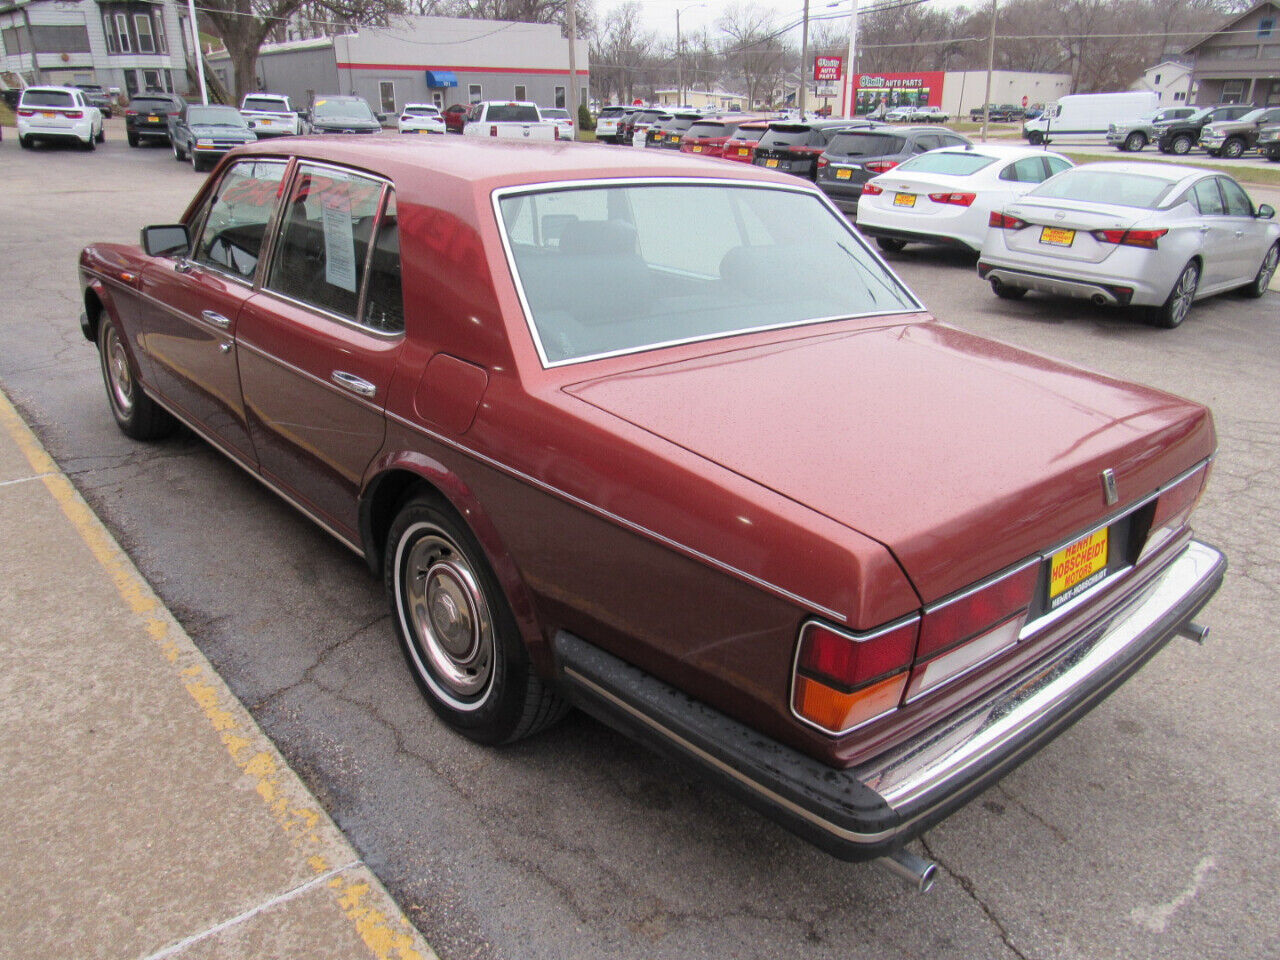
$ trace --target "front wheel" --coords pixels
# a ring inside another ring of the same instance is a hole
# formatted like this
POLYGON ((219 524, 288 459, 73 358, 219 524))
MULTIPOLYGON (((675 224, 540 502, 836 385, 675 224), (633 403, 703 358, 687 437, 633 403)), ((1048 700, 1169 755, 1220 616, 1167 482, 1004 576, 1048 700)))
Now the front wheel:
POLYGON ((1237 138, 1230 138, 1223 146, 1220 152, 1220 156, 1230 159, 1236 159, 1242 156, 1245 151, 1245 142, 1237 138))
POLYGON ((1260 298, 1269 288, 1272 279, 1280 262, 1280 241, 1271 246, 1263 259, 1258 273, 1253 280, 1240 291, 1249 298, 1260 298))
POLYGON ((96 142, 100 144, 105 143, 105 127, 99 128, 96 138, 96 142))
POLYGON ((104 313, 99 323, 98 340, 100 363, 112 413, 120 430, 132 439, 144 441, 160 439, 171 433, 177 423, 170 414, 148 397, 138 384, 135 371, 119 330, 113 320, 104 313))
POLYGON ((1280 147, 1270 147, 1267 151, 1267 159, 1271 162, 1280 162, 1280 147))
POLYGON ((1041 145, 1045 142, 1044 134, 1038 131, 1032 131, 1027 137, 1029 144, 1034 146, 1041 145))
POLYGON ((506 598, 477 541, 453 512, 431 497, 417 497, 404 504, 389 531, 384 558, 384 580, 399 642, 412 675, 434 712, 449 726, 469 739, 488 744, 506 743, 528 736, 560 719, 568 705, 535 674, 506 598))
POLYGON ((1186 135, 1179 135, 1173 139, 1170 145, 1170 151, 1177 155, 1185 155, 1190 151, 1193 145, 1191 137, 1186 135))
POLYGON ((186 154, 180 149, 176 140, 172 140, 171 143, 175 161, 182 162, 186 160, 186 154))
POLYGON ((1187 264, 1174 285, 1169 297, 1161 307, 1157 308, 1155 319, 1156 325, 1167 328, 1174 328, 1180 325, 1186 317, 1192 305, 1198 285, 1200 270, 1197 264, 1193 261, 1187 264))
POLYGON ((885 252, 896 253, 902 251, 906 245, 906 241, 900 239, 885 237, 877 237, 876 242, 880 249, 885 252))
POLYGON ((1134 131, 1127 136, 1124 142, 1124 149, 1129 152, 1139 152, 1147 145, 1147 138, 1142 132, 1134 131))
POLYGON ((139 138, 135 133, 129 132, 127 134, 127 142, 129 146, 135 148, 139 146, 139 138))

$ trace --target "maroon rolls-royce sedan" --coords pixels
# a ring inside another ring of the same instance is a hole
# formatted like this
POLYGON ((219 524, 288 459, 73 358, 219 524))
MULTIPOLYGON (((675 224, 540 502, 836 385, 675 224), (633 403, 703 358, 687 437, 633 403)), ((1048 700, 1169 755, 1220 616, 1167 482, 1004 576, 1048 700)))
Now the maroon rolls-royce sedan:
POLYGON ((924 881, 928 869, 899 852, 903 844, 1022 761, 1101 700, 1176 634, 1200 635, 1192 619, 1221 583, 1225 559, 1192 537, 1187 521, 1204 487, 1216 444, 1210 413, 1200 405, 971 335, 936 321, 813 186, 752 166, 713 166, 663 150, 623 155, 584 145, 305 139, 266 142, 231 153, 176 224, 144 229, 141 247, 96 243, 81 253, 85 336, 98 345, 111 410, 126 435, 154 441, 180 420, 361 556, 383 580, 408 665, 432 709, 466 737, 502 744, 544 728, 573 704, 702 770, 785 826, 846 860, 895 855, 924 881))

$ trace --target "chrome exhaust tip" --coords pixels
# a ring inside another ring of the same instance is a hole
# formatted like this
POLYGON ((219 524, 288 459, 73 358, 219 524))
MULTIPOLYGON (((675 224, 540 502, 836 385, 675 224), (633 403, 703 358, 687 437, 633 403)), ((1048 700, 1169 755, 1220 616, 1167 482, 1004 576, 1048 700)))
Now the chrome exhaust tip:
POLYGON ((1193 621, 1188 621, 1178 628, 1179 634, 1201 645, 1208 639, 1209 633, 1209 628, 1193 621))
POLYGON ((876 866, 912 887, 920 894, 928 892, 934 883, 937 867, 935 862, 918 856, 900 848, 873 861, 876 866))
POLYGON ((1107 298, 1101 294, 1094 294, 1091 298, 1091 302, 1096 306, 1104 306, 1107 302, 1107 298))

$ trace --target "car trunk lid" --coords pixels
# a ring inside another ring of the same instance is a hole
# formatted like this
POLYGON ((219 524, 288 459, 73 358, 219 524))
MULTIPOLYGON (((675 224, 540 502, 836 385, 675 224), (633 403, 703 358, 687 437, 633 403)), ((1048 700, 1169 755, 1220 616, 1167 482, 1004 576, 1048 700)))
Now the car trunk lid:
POLYGON ((822 335, 620 373, 565 388, 576 397, 885 544, 895 555, 927 604, 1085 530, 1110 513, 1132 503, 1212 453, 1212 423, 1205 408, 1153 390, 1130 385, 931 322, 911 322, 822 335), (1107 505, 1101 476, 1112 469, 1119 494, 1118 506, 1107 505))
POLYGON ((1063 201, 1043 202, 1025 197, 1005 208, 1004 213, 1026 223, 1025 227, 1005 230, 1005 243, 1009 250, 1039 255, 1051 255, 1060 259, 1094 263, 1104 262, 1120 245, 1114 240, 1126 231, 1139 226, 1149 217, 1150 211, 1132 206, 1093 204, 1086 207, 1063 201), (1098 239, 1095 232, 1112 239, 1098 239))

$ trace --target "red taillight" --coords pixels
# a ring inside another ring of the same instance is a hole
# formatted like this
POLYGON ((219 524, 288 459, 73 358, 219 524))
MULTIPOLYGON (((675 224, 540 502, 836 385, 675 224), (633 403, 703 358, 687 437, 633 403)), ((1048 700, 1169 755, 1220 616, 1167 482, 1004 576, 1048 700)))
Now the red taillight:
POLYGON ((20 109, 18 112, 18 117, 29 118, 35 116, 35 110, 24 110, 20 109))
POLYGON ((1027 223, 1015 217, 1004 214, 994 210, 990 215, 989 222, 989 226, 994 228, 1018 230, 1027 226, 1027 223))
POLYGON ((1198 469, 1177 483, 1160 493, 1156 502, 1148 536, 1139 557, 1139 561, 1152 553, 1186 525, 1203 491, 1208 473, 1207 465, 1198 469))
POLYGON ((498 127, 495 125, 491 125, 490 130, 490 137, 498 137, 498 127))
POLYGON ((899 164, 895 161, 873 161, 863 165, 867 171, 878 174, 886 172, 894 168, 899 164))
POLYGON ((1100 230, 1092 231, 1091 235, 1100 242, 1121 245, 1127 245, 1149 249, 1157 249, 1157 240, 1167 234, 1168 229, 1138 230, 1124 230, 1100 230))
POLYGON ((820 156, 817 162, 817 168, 821 170, 826 168, 830 166, 830 161, 824 156, 820 156))
POLYGON ((926 609, 921 625, 920 639, 906 697, 908 701, 963 673, 980 663, 1016 644, 1039 581, 1041 562, 1036 559, 956 597, 926 609))
POLYGON ((946 192, 942 193, 932 193, 928 195, 931 200, 937 203, 955 205, 965 207, 969 206, 976 200, 976 194, 972 193, 958 192, 946 192))
POLYGON ((866 183, 862 189, 862 194, 865 196, 874 196, 881 195, 884 191, 881 187, 872 183, 866 183))
POLYGON ((919 619, 913 618, 867 634, 852 634, 815 622, 806 623, 801 630, 793 685, 792 706, 797 715, 830 733, 841 734, 898 706, 907 682, 907 671, 917 640, 919 619))
POLYGON ((137 116, 138 114, 136 110, 126 110, 125 113, 126 116, 137 116))
POLYGON ((67 111, 62 115, 69 119, 82 119, 84 115, 83 111, 77 110, 67 111))

